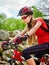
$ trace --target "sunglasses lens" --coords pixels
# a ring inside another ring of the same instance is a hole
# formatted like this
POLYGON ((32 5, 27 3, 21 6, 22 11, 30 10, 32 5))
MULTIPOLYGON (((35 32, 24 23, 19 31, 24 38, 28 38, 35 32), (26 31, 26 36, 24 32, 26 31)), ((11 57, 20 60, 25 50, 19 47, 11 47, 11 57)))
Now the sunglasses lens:
POLYGON ((26 19, 28 17, 26 16, 24 17, 22 17, 22 19, 26 19))

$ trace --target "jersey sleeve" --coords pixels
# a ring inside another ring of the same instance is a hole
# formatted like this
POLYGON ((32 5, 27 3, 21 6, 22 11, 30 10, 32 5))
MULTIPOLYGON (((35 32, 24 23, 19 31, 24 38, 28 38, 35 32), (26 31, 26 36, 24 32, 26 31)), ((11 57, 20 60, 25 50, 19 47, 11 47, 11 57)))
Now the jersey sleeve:
POLYGON ((43 19, 42 18, 38 18, 37 21, 38 23, 38 21, 42 22, 42 26, 45 28, 47 28, 47 26, 43 19))
POLYGON ((43 23, 45 21, 41 18, 38 18, 37 21, 39 21, 43 23))

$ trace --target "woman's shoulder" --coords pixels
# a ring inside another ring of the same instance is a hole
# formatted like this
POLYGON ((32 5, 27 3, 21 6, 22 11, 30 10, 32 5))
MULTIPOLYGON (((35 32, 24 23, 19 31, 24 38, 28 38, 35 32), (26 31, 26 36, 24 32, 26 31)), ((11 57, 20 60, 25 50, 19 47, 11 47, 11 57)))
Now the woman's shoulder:
POLYGON ((33 19, 35 20, 41 20, 43 18, 39 17, 37 18, 33 19))
POLYGON ((36 21, 44 22, 43 18, 39 17, 37 18, 35 18, 34 21, 35 21, 38 22, 36 21))
POLYGON ((35 23, 39 22, 38 21, 43 24, 44 22, 43 18, 39 17, 34 19, 35 23))

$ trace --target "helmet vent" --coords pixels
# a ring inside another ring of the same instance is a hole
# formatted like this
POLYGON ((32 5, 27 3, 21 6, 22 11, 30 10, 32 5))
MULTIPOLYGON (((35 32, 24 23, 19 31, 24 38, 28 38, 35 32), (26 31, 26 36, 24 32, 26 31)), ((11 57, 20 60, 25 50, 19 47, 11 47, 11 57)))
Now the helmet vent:
POLYGON ((28 8, 23 8, 22 12, 27 12, 28 10, 28 8))

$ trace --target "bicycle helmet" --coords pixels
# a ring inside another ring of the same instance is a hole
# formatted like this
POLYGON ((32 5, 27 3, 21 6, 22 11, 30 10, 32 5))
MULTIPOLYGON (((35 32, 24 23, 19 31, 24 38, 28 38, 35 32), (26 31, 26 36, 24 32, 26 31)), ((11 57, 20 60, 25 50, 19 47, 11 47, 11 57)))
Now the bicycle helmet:
POLYGON ((21 16, 26 14, 27 15, 32 15, 33 14, 33 10, 29 7, 26 6, 26 7, 21 8, 18 14, 18 16, 21 16))

